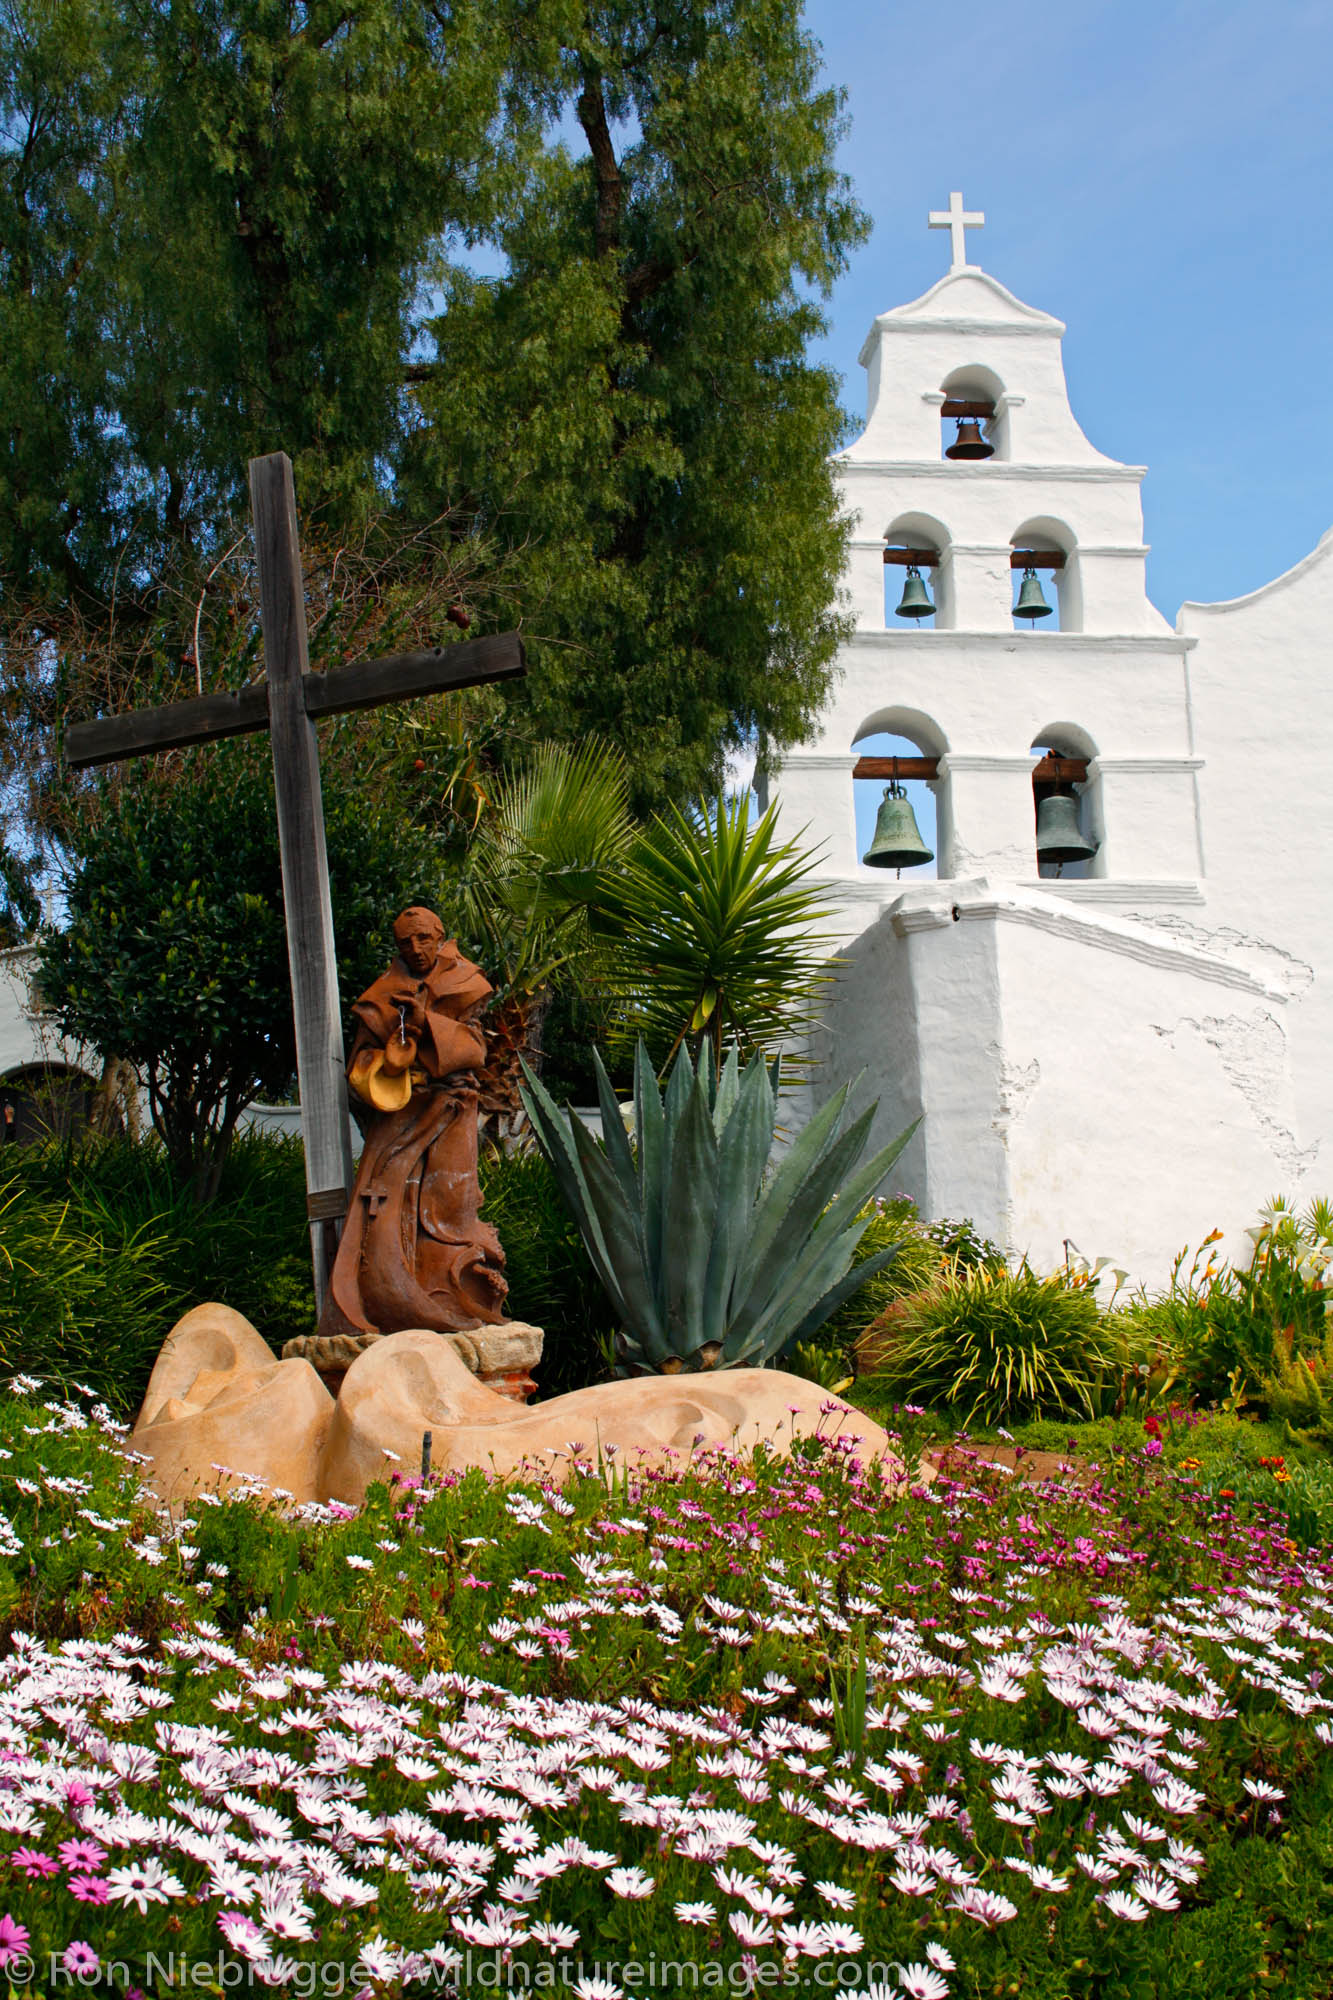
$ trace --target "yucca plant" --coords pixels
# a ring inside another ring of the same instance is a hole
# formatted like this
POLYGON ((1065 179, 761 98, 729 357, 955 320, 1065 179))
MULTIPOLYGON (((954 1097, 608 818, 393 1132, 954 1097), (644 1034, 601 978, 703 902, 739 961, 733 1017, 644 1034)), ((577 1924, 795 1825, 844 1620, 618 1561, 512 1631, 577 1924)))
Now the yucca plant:
POLYGON ((896 1254, 894 1245, 854 1269, 851 1258, 867 1221, 860 1211, 906 1145, 915 1125, 860 1167, 875 1107, 846 1123, 847 1085, 819 1110, 768 1174, 776 1120, 778 1068, 757 1057, 742 1074, 734 1048, 719 1072, 706 1041, 696 1061, 682 1049, 662 1093, 642 1041, 636 1051, 632 1141, 603 1064, 595 1058, 605 1144, 598 1144, 578 1119, 560 1110, 529 1068, 523 1102, 537 1142, 550 1161, 621 1325, 620 1359, 625 1368, 665 1372, 763 1364, 816 1330, 851 1291, 896 1254))
POLYGON ((888 1340, 876 1372, 887 1386, 931 1407, 955 1409, 961 1422, 990 1424, 1028 1417, 1093 1414, 1094 1387, 1115 1362, 1116 1340, 1099 1315, 1094 1295, 1085 1287, 1071 1287, 1062 1273, 1043 1279, 1024 1264, 1016 1271, 984 1265, 968 1269, 953 1261, 926 1290, 891 1307, 881 1323, 888 1340))
POLYGON ((735 1043, 748 1057, 807 1030, 829 977, 828 899, 811 876, 819 855, 778 837, 776 806, 751 824, 747 797, 739 797, 685 813, 672 807, 641 834, 622 875, 610 884, 606 913, 615 924, 627 993, 630 1034, 641 1034, 664 1068, 682 1046, 694 1053, 709 1044, 717 1068, 725 1047, 735 1043))

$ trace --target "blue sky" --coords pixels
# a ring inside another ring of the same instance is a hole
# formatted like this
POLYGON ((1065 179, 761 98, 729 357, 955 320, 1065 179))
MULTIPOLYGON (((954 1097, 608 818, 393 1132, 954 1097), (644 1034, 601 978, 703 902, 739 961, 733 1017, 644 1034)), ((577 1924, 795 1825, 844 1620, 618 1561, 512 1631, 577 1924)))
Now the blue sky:
POLYGON ((820 354, 844 377, 843 402, 860 418, 865 378, 855 358, 874 314, 919 295, 948 268, 948 233, 926 229, 926 210, 946 207, 952 188, 987 216, 985 229, 968 232, 969 255, 1020 296, 1067 322, 1064 357, 1074 411, 1094 446, 1150 470, 1143 490, 1151 596, 1170 621, 1185 597, 1208 601, 1243 594, 1299 561, 1333 522, 1333 224, 1333 7, 1283 0, 1261 7, 1228 0, 1072 0, 1063 7, 957 0, 937 9, 846 0, 808 0, 806 22, 823 49, 826 78, 846 91, 850 128, 840 154, 875 231, 835 290, 820 354))

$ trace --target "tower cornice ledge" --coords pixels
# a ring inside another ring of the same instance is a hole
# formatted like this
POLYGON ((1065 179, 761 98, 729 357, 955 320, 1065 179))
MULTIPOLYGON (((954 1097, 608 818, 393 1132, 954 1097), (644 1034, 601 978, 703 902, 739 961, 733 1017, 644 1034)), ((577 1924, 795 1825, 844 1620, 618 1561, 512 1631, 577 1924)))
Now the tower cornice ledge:
POLYGON ((1115 463, 1070 465, 1062 464, 1031 464, 997 459, 964 465, 928 460, 881 460, 857 456, 856 443, 831 458, 835 467, 901 478, 943 479, 955 482, 983 479, 998 480, 1009 478, 1028 482, 1127 483, 1142 484, 1148 468, 1115 463))
POLYGON ((917 930, 942 928, 957 922, 1007 923, 1033 929, 1166 970, 1183 971, 1210 983, 1281 1003, 1291 997, 1285 986, 1185 939, 1169 938, 1105 911, 1067 906, 1043 891, 1018 886, 1000 887, 978 877, 942 881, 907 892, 886 913, 899 937, 917 930))
POLYGON ((950 647, 964 639, 969 651, 1022 651, 1036 659, 1040 650, 1050 653, 1151 654, 1182 658, 1198 645, 1197 635, 1173 632, 1169 628, 1159 633, 1124 635, 1058 631, 1032 635, 1013 631, 976 631, 960 628, 902 631, 874 628, 856 629, 847 644, 856 649, 872 651, 882 647, 901 649, 907 646, 950 647))

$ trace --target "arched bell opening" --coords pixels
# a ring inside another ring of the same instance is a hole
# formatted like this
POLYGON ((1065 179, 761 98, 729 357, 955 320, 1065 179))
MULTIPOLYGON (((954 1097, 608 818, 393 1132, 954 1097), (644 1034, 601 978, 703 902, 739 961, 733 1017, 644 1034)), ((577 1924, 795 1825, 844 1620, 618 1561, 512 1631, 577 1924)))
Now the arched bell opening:
POLYGON ((1014 591, 1012 606, 1014 628, 1048 632, 1081 630, 1082 604, 1075 541, 1062 523, 1041 520, 1025 523, 1011 539, 1010 565, 1014 591))
POLYGON ((858 753, 853 782, 859 873, 905 884, 938 878, 942 828, 947 830, 947 781, 938 775, 938 761, 948 746, 932 720, 908 709, 895 709, 869 717, 852 744, 858 753))
POLYGON ((1104 829, 1100 778, 1095 769, 1096 747, 1087 732, 1066 723, 1042 731, 1032 744, 1033 768, 1032 776, 1035 854, 1039 880, 1084 880, 1104 877, 1104 829))
POLYGON ((941 457, 961 467, 1009 457, 1008 417, 1002 380, 990 369, 975 363, 953 371, 941 384, 941 457))
POLYGON ((952 624, 951 589, 944 553, 950 539, 941 522, 922 514, 908 514, 894 521, 886 532, 884 544, 885 628, 902 631, 942 628, 952 624))

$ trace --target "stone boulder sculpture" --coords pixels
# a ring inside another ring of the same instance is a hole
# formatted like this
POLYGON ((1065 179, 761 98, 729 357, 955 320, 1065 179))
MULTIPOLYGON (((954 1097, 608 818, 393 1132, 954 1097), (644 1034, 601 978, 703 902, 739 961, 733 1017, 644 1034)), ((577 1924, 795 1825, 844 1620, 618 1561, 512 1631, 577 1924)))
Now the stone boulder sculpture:
POLYGON ((335 1402, 308 1361, 280 1361, 244 1316, 216 1302, 195 1307, 176 1324, 160 1351, 130 1443, 152 1463, 152 1486, 164 1500, 182 1500, 199 1489, 224 1491, 256 1479, 271 1490, 281 1490, 299 1504, 316 1498, 318 1465, 335 1402))
POLYGON ((395 1471, 418 1472, 424 1433, 431 1432, 433 1468, 458 1472, 476 1467, 504 1477, 523 1471, 563 1481, 581 1459, 664 1466, 685 1464, 700 1447, 765 1448, 784 1455, 796 1437, 816 1432, 857 1437, 860 1457, 877 1459, 891 1477, 907 1477, 887 1435, 876 1423, 809 1381, 772 1369, 736 1369, 705 1375, 639 1377, 586 1388, 529 1408, 488 1386, 473 1374, 462 1340, 425 1329, 402 1330, 367 1347, 348 1368, 335 1403, 304 1359, 277 1361, 243 1317, 220 1306, 204 1306, 189 1314, 168 1337, 131 1443, 149 1461, 152 1486, 166 1499, 249 1480, 300 1502, 316 1499, 358 1505, 371 1484, 395 1471))

